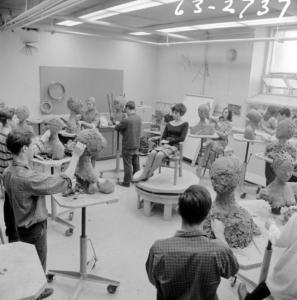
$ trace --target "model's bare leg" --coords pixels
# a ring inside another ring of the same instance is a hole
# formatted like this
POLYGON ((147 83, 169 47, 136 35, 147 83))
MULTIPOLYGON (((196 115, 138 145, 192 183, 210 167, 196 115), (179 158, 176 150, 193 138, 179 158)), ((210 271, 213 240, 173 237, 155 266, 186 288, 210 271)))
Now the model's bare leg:
POLYGON ((162 161, 165 157, 165 154, 161 151, 156 154, 155 159, 148 175, 149 177, 152 176, 154 171, 161 165, 162 161))
POLYGON ((155 158, 157 155, 157 151, 154 150, 149 153, 144 167, 140 175, 136 177, 136 176, 133 177, 133 181, 136 182, 147 179, 148 177, 153 164, 154 164, 155 158))

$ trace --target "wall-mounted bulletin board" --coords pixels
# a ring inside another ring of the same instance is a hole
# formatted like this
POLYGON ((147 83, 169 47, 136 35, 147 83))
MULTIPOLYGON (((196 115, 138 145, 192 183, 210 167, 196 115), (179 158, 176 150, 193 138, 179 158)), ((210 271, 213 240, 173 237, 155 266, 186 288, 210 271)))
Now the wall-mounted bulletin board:
POLYGON ((107 94, 112 92, 114 96, 123 94, 123 70, 96 69, 88 68, 62 67, 58 67, 40 66, 39 70, 40 72, 40 101, 50 101, 52 105, 52 109, 51 114, 63 114, 68 113, 68 109, 66 105, 67 99, 70 97, 75 97, 84 101, 86 99, 91 96, 96 98, 96 106, 99 113, 108 112, 107 94), (52 93, 49 92, 48 87, 52 86, 52 93))

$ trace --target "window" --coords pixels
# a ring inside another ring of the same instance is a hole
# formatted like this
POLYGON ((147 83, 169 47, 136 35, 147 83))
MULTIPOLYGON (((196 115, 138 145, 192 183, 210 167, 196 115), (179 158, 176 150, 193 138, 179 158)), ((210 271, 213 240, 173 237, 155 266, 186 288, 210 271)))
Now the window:
POLYGON ((290 38, 292 37, 296 37, 296 40, 282 41, 275 41, 273 47, 271 64, 270 71, 272 73, 297 73, 297 30, 288 30, 286 31, 279 31, 276 33, 276 37, 286 37, 290 38))

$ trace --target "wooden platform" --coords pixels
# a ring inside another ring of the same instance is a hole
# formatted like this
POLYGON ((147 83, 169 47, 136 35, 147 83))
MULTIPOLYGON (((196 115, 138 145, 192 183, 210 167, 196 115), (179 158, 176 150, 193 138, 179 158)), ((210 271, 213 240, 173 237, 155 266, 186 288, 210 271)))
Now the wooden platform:
POLYGON ((199 179, 195 174, 185 170, 183 170, 183 176, 177 178, 177 185, 173 185, 172 181, 174 170, 167 168, 162 168, 161 173, 155 172, 155 175, 148 180, 139 182, 135 184, 135 187, 138 198, 137 203, 137 208, 141 209, 142 205, 144 209, 144 214, 147 216, 151 216, 152 206, 155 202, 156 203, 164 205, 164 220, 170 220, 172 216, 172 209, 174 205, 177 205, 179 195, 185 191, 189 186, 195 184, 199 184, 199 179))

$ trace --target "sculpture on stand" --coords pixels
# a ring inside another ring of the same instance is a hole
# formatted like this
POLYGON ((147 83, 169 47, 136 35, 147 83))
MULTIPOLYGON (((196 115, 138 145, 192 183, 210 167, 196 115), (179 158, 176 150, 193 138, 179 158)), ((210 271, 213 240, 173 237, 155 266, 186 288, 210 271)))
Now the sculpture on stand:
POLYGON ((45 125, 46 127, 49 131, 49 136, 47 141, 45 141, 43 149, 44 153, 46 153, 48 157, 54 160, 58 160, 64 158, 65 154, 65 149, 58 136, 58 133, 63 129, 64 125, 61 119, 54 117, 56 118, 52 118, 45 121, 45 125))
POLYGON ((260 193, 260 197, 269 203, 271 207, 271 212, 274 214, 280 214, 283 207, 296 206, 296 201, 295 196, 297 193, 297 183, 288 182, 292 176, 294 169, 293 163, 291 158, 289 156, 285 157, 278 157, 273 160, 272 167, 274 171, 276 176, 272 183, 269 184, 266 188, 262 189, 260 193))
POLYGON ((254 109, 252 109, 247 113, 246 118, 247 118, 245 131, 244 132, 244 138, 250 140, 255 140, 256 138, 256 132, 255 134, 256 128, 257 130, 259 126, 262 118, 262 116, 260 112, 254 109))
POLYGON ((67 195, 76 192, 82 192, 92 194, 99 192, 106 193, 112 193, 114 190, 114 184, 108 180, 101 178, 97 175, 94 167, 92 164, 92 159, 97 158, 100 153, 106 145, 106 140, 98 130, 94 128, 95 129, 86 129, 81 131, 78 135, 76 140, 86 145, 84 153, 80 156, 78 164, 75 173, 76 181, 76 185, 74 189, 66 191, 65 195, 67 195))
POLYGON ((18 120, 18 124, 16 128, 22 130, 27 131, 31 131, 33 134, 34 132, 33 127, 29 125, 28 124, 27 119, 29 118, 30 114, 29 109, 25 106, 21 106, 17 108, 16 107, 15 114, 18 120))
POLYGON ((217 194, 212 206, 209 217, 207 219, 204 225, 205 232, 212 238, 215 238, 211 228, 211 220, 217 219, 225 224, 225 228, 224 235, 227 243, 233 248, 245 248, 251 243, 254 234, 259 235, 261 234, 260 230, 254 222, 252 217, 247 210, 246 210, 237 203, 235 198, 234 191, 239 182, 241 174, 241 164, 237 158, 229 156, 227 157, 220 157, 213 163, 210 171, 210 175, 213 188, 217 194))
POLYGON ((292 121, 288 120, 282 120, 278 125, 276 129, 276 135, 277 141, 269 144, 266 146, 265 155, 274 160, 274 159, 279 158, 291 158, 293 162, 295 162, 297 158, 297 149, 287 141, 293 137, 296 130, 295 124, 292 121))
POLYGON ((198 124, 190 128, 190 132, 191 134, 200 135, 213 135, 215 132, 215 126, 209 122, 210 113, 210 109, 209 104, 203 104, 198 107, 198 110, 199 120, 198 124))
POLYGON ((80 130, 80 124, 79 122, 81 118, 82 110, 82 104, 80 100, 72 98, 69 98, 67 101, 67 106, 70 112, 70 113, 69 117, 67 121, 63 119, 67 126, 66 129, 67 132, 73 134, 77 134, 80 130))

